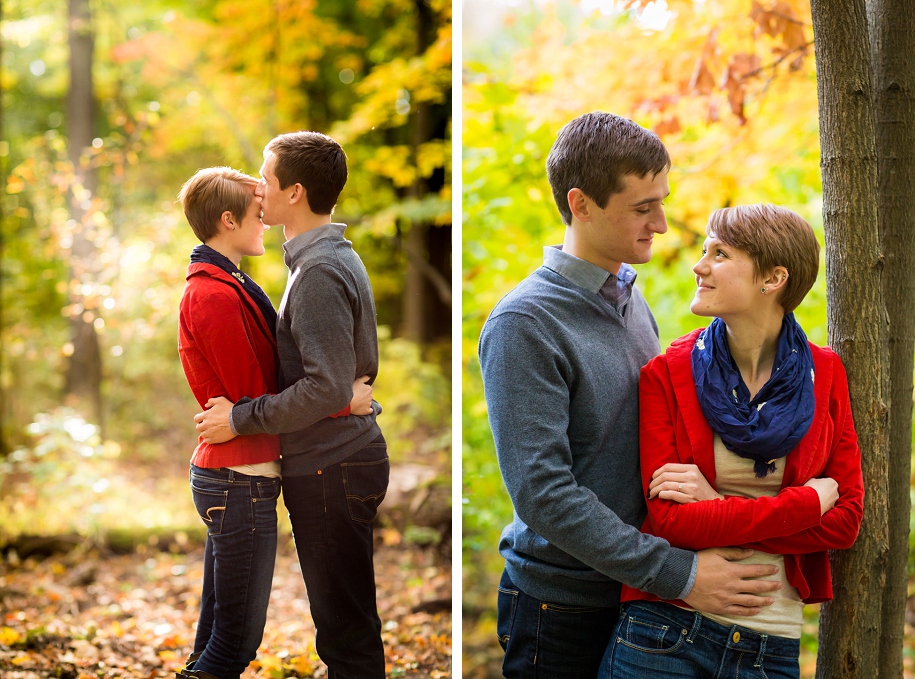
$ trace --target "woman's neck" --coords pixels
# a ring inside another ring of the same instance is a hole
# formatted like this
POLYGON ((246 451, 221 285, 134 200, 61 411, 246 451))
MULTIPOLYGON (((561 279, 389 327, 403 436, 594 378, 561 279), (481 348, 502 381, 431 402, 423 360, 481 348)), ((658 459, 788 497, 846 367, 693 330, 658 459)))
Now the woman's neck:
POLYGON ((205 242, 207 246, 226 257, 238 268, 242 259, 242 255, 234 248, 222 238, 218 235, 205 242))
POLYGON ((726 323, 728 344, 731 355, 750 393, 752 399, 770 378, 774 362, 778 340, 782 325, 783 314, 767 314, 765 318, 727 319, 726 323))

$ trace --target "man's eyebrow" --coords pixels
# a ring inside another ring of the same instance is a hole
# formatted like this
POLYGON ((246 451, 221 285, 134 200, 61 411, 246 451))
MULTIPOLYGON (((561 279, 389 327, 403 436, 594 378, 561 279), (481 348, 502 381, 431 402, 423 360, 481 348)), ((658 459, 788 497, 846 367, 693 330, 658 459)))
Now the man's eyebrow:
POLYGON ((661 201, 668 197, 671 194, 668 192, 664 197, 658 198, 650 198, 650 197, 629 205, 631 207, 635 207, 652 203, 661 201))

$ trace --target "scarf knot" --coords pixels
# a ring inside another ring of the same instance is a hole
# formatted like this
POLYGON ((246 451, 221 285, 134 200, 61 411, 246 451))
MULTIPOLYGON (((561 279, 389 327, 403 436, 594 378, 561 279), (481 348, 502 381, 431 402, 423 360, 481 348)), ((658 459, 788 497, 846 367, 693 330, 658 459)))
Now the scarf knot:
POLYGON ((700 406, 711 428, 721 439, 727 448, 741 457, 755 461, 754 470, 757 477, 762 478, 776 469, 775 462, 789 453, 803 438, 812 423, 815 409, 813 359, 806 336, 792 314, 786 314, 779 334, 771 377, 752 399, 730 353, 725 323, 718 317, 699 334, 691 353, 692 370, 700 406))

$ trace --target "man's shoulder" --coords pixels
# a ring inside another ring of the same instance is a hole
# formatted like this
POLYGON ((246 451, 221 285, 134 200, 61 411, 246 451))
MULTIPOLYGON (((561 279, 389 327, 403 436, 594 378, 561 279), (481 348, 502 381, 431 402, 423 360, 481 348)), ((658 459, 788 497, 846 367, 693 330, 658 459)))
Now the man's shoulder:
POLYGON ((545 267, 541 266, 530 274, 504 296, 497 304, 490 315, 492 317, 505 313, 519 313, 536 316, 541 316, 549 313, 549 308, 564 300, 568 303, 569 298, 574 296, 574 291, 571 285, 559 275, 545 267))

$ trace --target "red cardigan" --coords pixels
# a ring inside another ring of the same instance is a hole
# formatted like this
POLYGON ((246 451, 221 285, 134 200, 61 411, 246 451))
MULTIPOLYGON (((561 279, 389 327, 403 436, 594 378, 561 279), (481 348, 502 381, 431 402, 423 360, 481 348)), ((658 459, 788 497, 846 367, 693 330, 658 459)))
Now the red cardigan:
MULTIPOLYGON (((817 603, 833 598, 827 550, 849 548, 857 537, 863 513, 863 484, 859 450, 851 412, 846 374, 840 358, 828 348, 810 344, 815 369, 814 396, 816 401, 814 419, 807 434, 780 464, 785 464, 782 490, 774 497, 749 498, 736 497, 685 504, 656 498, 647 501, 648 515, 641 531, 667 539, 674 546, 695 550, 717 547, 740 546, 784 556, 786 577, 805 603, 817 603), (817 491, 802 484, 814 477, 831 477, 838 483, 839 497, 835 507, 821 517, 817 491)), ((646 494, 653 472, 667 462, 695 464, 714 488, 716 476, 712 432, 703 414, 696 393, 690 355, 700 329, 676 340, 664 355, 654 358, 641 370, 639 386, 641 475, 646 494)), ((654 600, 658 597, 623 586, 622 600, 654 600)))
MULTIPOLYGON (((211 397, 223 396, 234 402, 244 396, 255 397, 277 391, 276 342, 262 314, 235 278, 216 266, 204 263, 191 263, 188 268, 187 281, 180 304, 178 345, 181 362, 190 387, 201 409, 211 397)), ((259 434, 250 436, 239 436, 221 444, 208 444, 200 436, 191 463, 205 469, 268 462, 280 457, 280 441, 277 435, 259 434)))

